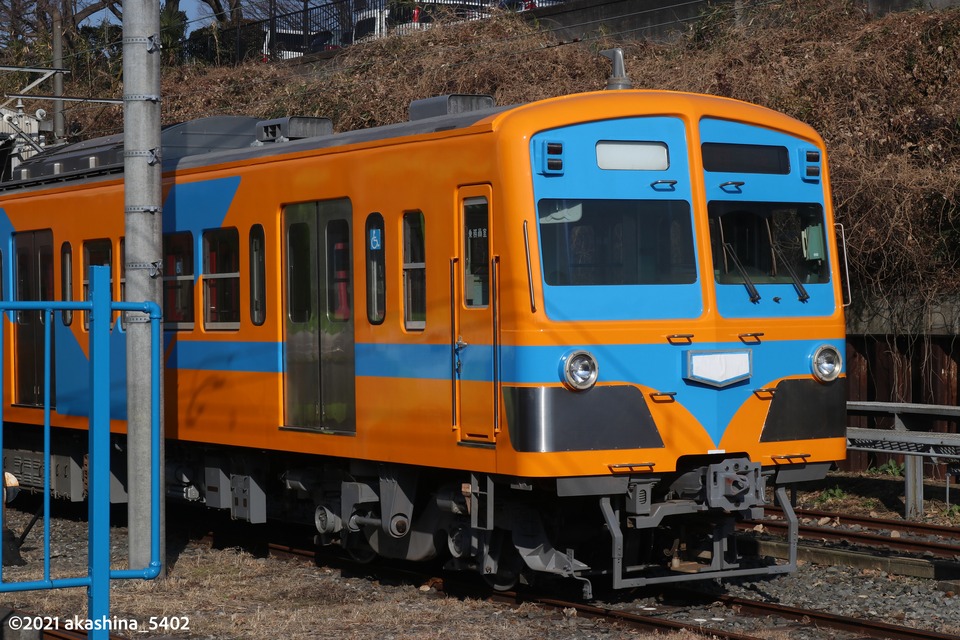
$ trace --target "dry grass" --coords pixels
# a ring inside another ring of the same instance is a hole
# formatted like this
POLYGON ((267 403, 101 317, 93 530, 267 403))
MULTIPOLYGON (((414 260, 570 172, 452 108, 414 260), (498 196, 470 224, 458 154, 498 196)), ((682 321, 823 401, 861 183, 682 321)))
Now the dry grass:
MULTIPOLYGON (((612 640, 643 637, 608 623, 579 619, 527 604, 514 608, 473 600, 441 597, 431 590, 408 585, 382 585, 367 576, 345 577, 337 570, 294 561, 257 558, 237 549, 213 550, 197 547, 186 550, 162 581, 114 581, 111 591, 111 620, 135 620, 143 628, 151 617, 189 618, 189 631, 137 633, 137 637, 207 638, 249 640, 280 637, 295 640, 342 638, 381 640, 388 638, 423 640, 514 638, 521 640, 579 638, 592 631, 612 640)), ((80 589, 6 594, 5 604, 50 616, 70 617, 86 610, 86 594, 80 589)), ((666 636, 669 640, 692 640, 697 636, 685 633, 666 636)))
MULTIPOLYGON (((166 69, 163 75, 164 121, 170 123, 213 114, 243 114, 269 118, 292 114, 329 116, 339 131, 404 121, 410 100, 455 92, 492 94, 501 105, 602 88, 610 67, 597 51, 616 45, 626 49, 628 72, 637 87, 683 90, 728 96, 766 105, 814 125, 828 142, 838 218, 847 226, 856 299, 861 309, 869 302, 886 307, 896 333, 915 333, 918 311, 960 294, 960 36, 960 9, 902 12, 875 19, 865 13, 863 3, 850 0, 785 0, 750 4, 736 17, 728 5, 721 5, 672 42, 616 41, 599 36, 579 43, 561 43, 549 32, 505 14, 490 20, 445 25, 422 32, 355 45, 332 60, 312 66, 291 66, 257 63, 217 68, 190 66, 166 69)), ((85 136, 116 132, 122 123, 117 107, 77 107, 69 117, 85 136)), ((66 92, 120 95, 115 79, 90 71, 66 92)))

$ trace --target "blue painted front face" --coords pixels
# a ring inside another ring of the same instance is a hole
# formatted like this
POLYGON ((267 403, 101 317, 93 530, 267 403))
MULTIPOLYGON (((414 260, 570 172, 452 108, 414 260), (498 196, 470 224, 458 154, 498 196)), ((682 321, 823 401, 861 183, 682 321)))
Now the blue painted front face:
POLYGON ((703 308, 695 248, 697 241, 691 208, 691 185, 685 127, 678 118, 655 117, 623 119, 581 124, 541 133, 533 137, 534 188, 539 222, 538 232, 544 279, 545 311, 550 318, 565 321, 688 318, 699 317, 703 308))
POLYGON ((716 288, 719 314, 727 318, 830 316, 837 306, 829 276, 820 150, 805 141, 764 128, 708 118, 699 122, 704 170, 702 179, 707 198, 707 212, 693 211, 692 177, 688 155, 688 136, 682 120, 668 117, 644 117, 585 123, 542 132, 531 138, 531 150, 546 315, 562 321, 688 319, 702 314, 702 286, 697 253, 708 252, 714 269, 708 281, 716 288), (694 219, 705 214, 709 218, 710 238, 697 238, 694 219))
MULTIPOLYGON (((530 144, 545 313, 554 322, 681 319, 695 320, 704 314, 703 292, 715 289, 719 316, 750 319, 832 316, 837 306, 830 278, 821 154, 815 145, 782 133, 734 122, 705 118, 698 123, 700 146, 689 146, 691 136, 681 119, 669 117, 640 117, 579 124, 538 133, 530 144), (689 153, 700 153, 704 168, 702 175, 692 174, 689 153), (706 207, 693 201, 693 192, 706 194, 706 207), (709 237, 699 237, 697 229, 709 228, 709 237), (700 264, 710 265, 710 273, 701 273, 700 264)), ((810 379, 812 355, 821 344, 831 344, 842 353, 843 341, 798 340, 712 343, 611 345, 596 341, 559 347, 520 347, 504 350, 504 383, 557 384, 556 363, 572 348, 588 350, 598 359, 601 384, 637 384, 669 394, 698 420, 715 444, 719 444, 735 413, 759 390, 790 376, 810 379)), ((751 320, 749 330, 764 326, 751 320)))
POLYGON ((821 152, 812 144, 775 131, 728 121, 707 118, 700 121, 701 148, 704 164, 703 178, 707 200, 713 273, 720 315, 729 318, 827 316, 834 312, 837 304, 830 278, 822 179, 823 166, 821 152))

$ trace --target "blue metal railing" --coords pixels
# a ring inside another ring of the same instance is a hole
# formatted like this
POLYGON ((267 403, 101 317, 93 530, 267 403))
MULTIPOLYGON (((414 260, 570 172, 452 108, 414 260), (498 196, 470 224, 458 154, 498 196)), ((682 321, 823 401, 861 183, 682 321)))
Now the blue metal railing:
MULTIPOLYGON (((44 331, 43 430, 43 579, 8 583, 3 580, 1 549, 0 554, 0 592, 88 587, 88 621, 109 620, 109 585, 111 579, 151 579, 159 575, 161 568, 160 543, 160 425, 160 371, 162 310, 154 303, 112 302, 110 298, 110 267, 93 266, 90 275, 90 300, 74 302, 18 302, 0 301, 0 312, 41 311, 44 331), (152 503, 151 518, 151 559, 148 567, 111 571, 110 553, 110 339, 113 311, 131 311, 148 314, 151 325, 151 434, 152 450, 150 474, 152 503), (55 311, 79 310, 89 312, 89 350, 91 397, 89 428, 88 495, 88 576, 52 579, 50 563, 51 397, 51 332, 55 311)), ((109 629, 93 627, 90 638, 108 638, 109 629)), ((0 402, 0 451, 3 450, 3 406, 0 402)), ((0 366, 0 388, 4 388, 3 374, 7 371, 0 366)), ((0 362, 3 362, 4 343, 0 339, 0 362)), ((4 528, 3 513, 0 509, 0 532, 4 528)))

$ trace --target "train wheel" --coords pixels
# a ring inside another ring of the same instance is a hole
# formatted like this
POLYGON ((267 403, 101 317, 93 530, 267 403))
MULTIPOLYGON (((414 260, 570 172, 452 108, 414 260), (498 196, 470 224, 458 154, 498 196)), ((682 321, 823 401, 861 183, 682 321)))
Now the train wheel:
POLYGON ((354 532, 348 532, 344 539, 343 546, 351 558, 357 562, 364 564, 370 563, 377 557, 377 553, 368 543, 362 533, 354 532))
POLYGON ((483 574, 484 581, 495 591, 507 591, 513 589, 516 585, 524 567, 524 563, 512 541, 510 533, 502 530, 498 530, 494 532, 489 551, 489 556, 496 562, 497 571, 483 574))

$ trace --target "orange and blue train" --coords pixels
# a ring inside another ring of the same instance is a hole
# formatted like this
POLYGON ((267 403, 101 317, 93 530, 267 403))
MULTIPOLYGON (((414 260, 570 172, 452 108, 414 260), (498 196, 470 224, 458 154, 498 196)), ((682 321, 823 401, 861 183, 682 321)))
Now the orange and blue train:
MULTIPOLYGON (((341 545, 356 558, 444 559, 447 567, 478 572, 497 589, 537 576, 580 580, 587 596, 596 580, 619 587, 786 572, 795 566, 796 522, 785 492, 796 483, 820 479, 845 452, 844 301, 824 142, 812 128, 780 113, 731 99, 683 93, 628 89, 597 91, 501 108, 484 96, 446 96, 414 102, 408 123, 335 133, 328 119, 213 117, 163 129, 163 257, 153 266, 163 282, 166 493, 256 524, 277 520, 312 523, 321 542, 341 545), (738 543, 735 522, 757 517, 778 496, 794 533, 788 562, 764 562, 738 543)), ((123 297, 125 271, 122 137, 115 136, 53 148, 22 163, 0 185, 0 260, 4 300, 83 300, 90 265, 110 265, 114 298, 123 297)), ((6 465, 24 487, 41 486, 43 331, 36 316, 6 317, 4 412, 6 465)), ((52 384, 54 494, 83 500, 88 386, 77 373, 87 360, 87 318, 65 312, 55 315, 52 384)), ((111 429, 117 450, 125 449, 124 367, 114 373, 111 429)), ((112 334, 117 362, 124 362, 124 322, 118 316, 112 334)), ((113 475, 115 500, 124 500, 126 473, 118 462, 113 475)))

